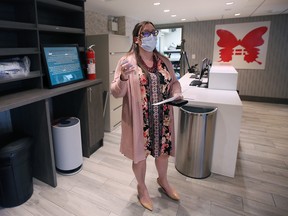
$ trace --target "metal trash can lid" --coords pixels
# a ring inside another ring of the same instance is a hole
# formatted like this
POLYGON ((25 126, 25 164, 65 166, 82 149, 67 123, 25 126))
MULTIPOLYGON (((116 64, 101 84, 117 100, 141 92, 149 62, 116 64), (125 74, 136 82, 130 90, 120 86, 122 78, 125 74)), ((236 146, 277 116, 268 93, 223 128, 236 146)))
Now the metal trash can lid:
POLYGON ((180 109, 188 113, 193 114, 209 114, 213 113, 217 111, 217 108, 215 107, 198 106, 185 105, 180 108, 180 109))
POLYGON ((80 120, 78 118, 74 117, 64 117, 56 120, 55 121, 52 126, 54 127, 58 127, 60 128, 64 127, 64 128, 73 126, 79 123, 80 120))

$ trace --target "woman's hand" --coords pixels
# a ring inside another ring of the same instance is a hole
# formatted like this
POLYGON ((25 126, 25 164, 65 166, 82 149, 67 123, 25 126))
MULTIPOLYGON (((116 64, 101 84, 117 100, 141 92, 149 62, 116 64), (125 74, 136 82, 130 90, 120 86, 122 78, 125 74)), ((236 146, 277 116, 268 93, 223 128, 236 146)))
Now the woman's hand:
POLYGON ((135 71, 135 66, 130 63, 125 59, 124 59, 121 64, 121 72, 120 79, 123 81, 127 81, 129 79, 129 75, 133 72, 135 71))

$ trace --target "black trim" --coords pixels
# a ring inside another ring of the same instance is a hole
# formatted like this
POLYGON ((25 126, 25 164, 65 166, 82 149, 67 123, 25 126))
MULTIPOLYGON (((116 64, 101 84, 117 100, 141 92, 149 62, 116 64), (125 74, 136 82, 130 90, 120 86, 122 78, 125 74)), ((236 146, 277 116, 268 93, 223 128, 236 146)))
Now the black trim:
POLYGON ((265 97, 251 96, 243 95, 239 95, 241 100, 246 101, 263 102, 269 103, 284 104, 288 104, 288 98, 279 98, 265 97))
POLYGON ((56 167, 57 172, 64 175, 66 174, 67 175, 72 174, 76 174, 81 168, 82 170, 82 163, 80 166, 74 169, 68 170, 62 170, 56 167))

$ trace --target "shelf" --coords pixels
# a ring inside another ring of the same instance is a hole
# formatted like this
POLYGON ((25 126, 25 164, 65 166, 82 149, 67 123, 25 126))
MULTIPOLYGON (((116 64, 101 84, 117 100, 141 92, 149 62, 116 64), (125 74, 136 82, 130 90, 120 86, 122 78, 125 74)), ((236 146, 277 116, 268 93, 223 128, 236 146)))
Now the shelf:
POLYGON ((60 26, 47 25, 43 24, 39 24, 38 27, 40 32, 41 31, 55 32, 64 33, 68 33, 81 34, 85 34, 85 30, 80 28, 75 28, 60 26))
POLYGON ((12 109, 19 107, 36 102, 42 100, 56 96, 63 94, 80 89, 81 88, 92 86, 94 85, 102 82, 102 81, 98 79, 96 80, 87 80, 72 84, 66 86, 60 87, 53 89, 32 89, 16 93, 3 96, 0 97, 0 112, 6 111, 12 109))
POLYGON ((19 55, 38 54, 39 52, 38 48, 0 48, 0 56, 4 56, 19 55))
POLYGON ((30 70, 34 72, 25 77, 13 79, 4 79, 0 80, 1 95, 7 93, 18 92, 27 89, 43 88, 44 79, 42 78, 44 69, 41 63, 41 44, 57 44, 61 43, 74 44, 78 44, 80 47, 81 64, 85 65, 85 36, 84 1, 56 0, 7 0, 5 1, 0 1, 0 59, 10 59, 16 57, 28 56, 31 61, 31 65, 30 70))
POLYGON ((0 20, 0 28, 10 29, 29 30, 37 30, 36 24, 34 23, 15 22, 13 21, 6 21, 0 20))
POLYGON ((1 79, 0 77, 0 84, 19 81, 27 79, 30 79, 40 77, 42 76, 40 71, 30 71, 29 75, 23 77, 15 78, 5 78, 1 79))
POLYGON ((37 0, 38 5, 39 4, 42 4, 46 6, 49 6, 53 7, 58 10, 59 9, 63 9, 76 11, 83 12, 83 7, 81 6, 73 5, 62 1, 52 0, 37 0))
POLYGON ((0 81, 0 92, 1 98, 13 95, 21 95, 21 91, 24 91, 23 98, 28 89, 43 89, 45 81, 43 76, 44 72, 44 65, 41 64, 41 44, 57 44, 62 43, 73 44, 77 44, 81 47, 80 52, 82 68, 84 68, 85 60, 85 55, 84 51, 86 46, 85 41, 85 22, 84 5, 85 1, 75 0, 14 0, 4 0, 0 2, 0 60, 26 56, 31 60, 30 75, 17 78, 2 78, 0 81))

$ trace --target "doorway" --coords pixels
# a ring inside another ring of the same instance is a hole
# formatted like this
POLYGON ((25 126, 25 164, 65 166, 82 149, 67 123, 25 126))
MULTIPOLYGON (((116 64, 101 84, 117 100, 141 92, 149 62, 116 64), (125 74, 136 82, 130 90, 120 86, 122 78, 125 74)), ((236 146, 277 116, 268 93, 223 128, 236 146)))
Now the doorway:
POLYGON ((180 78, 180 63, 181 51, 182 31, 182 27, 179 27, 175 28, 167 28, 159 29, 158 39, 157 50, 162 54, 169 58, 173 65, 177 78, 180 78))

